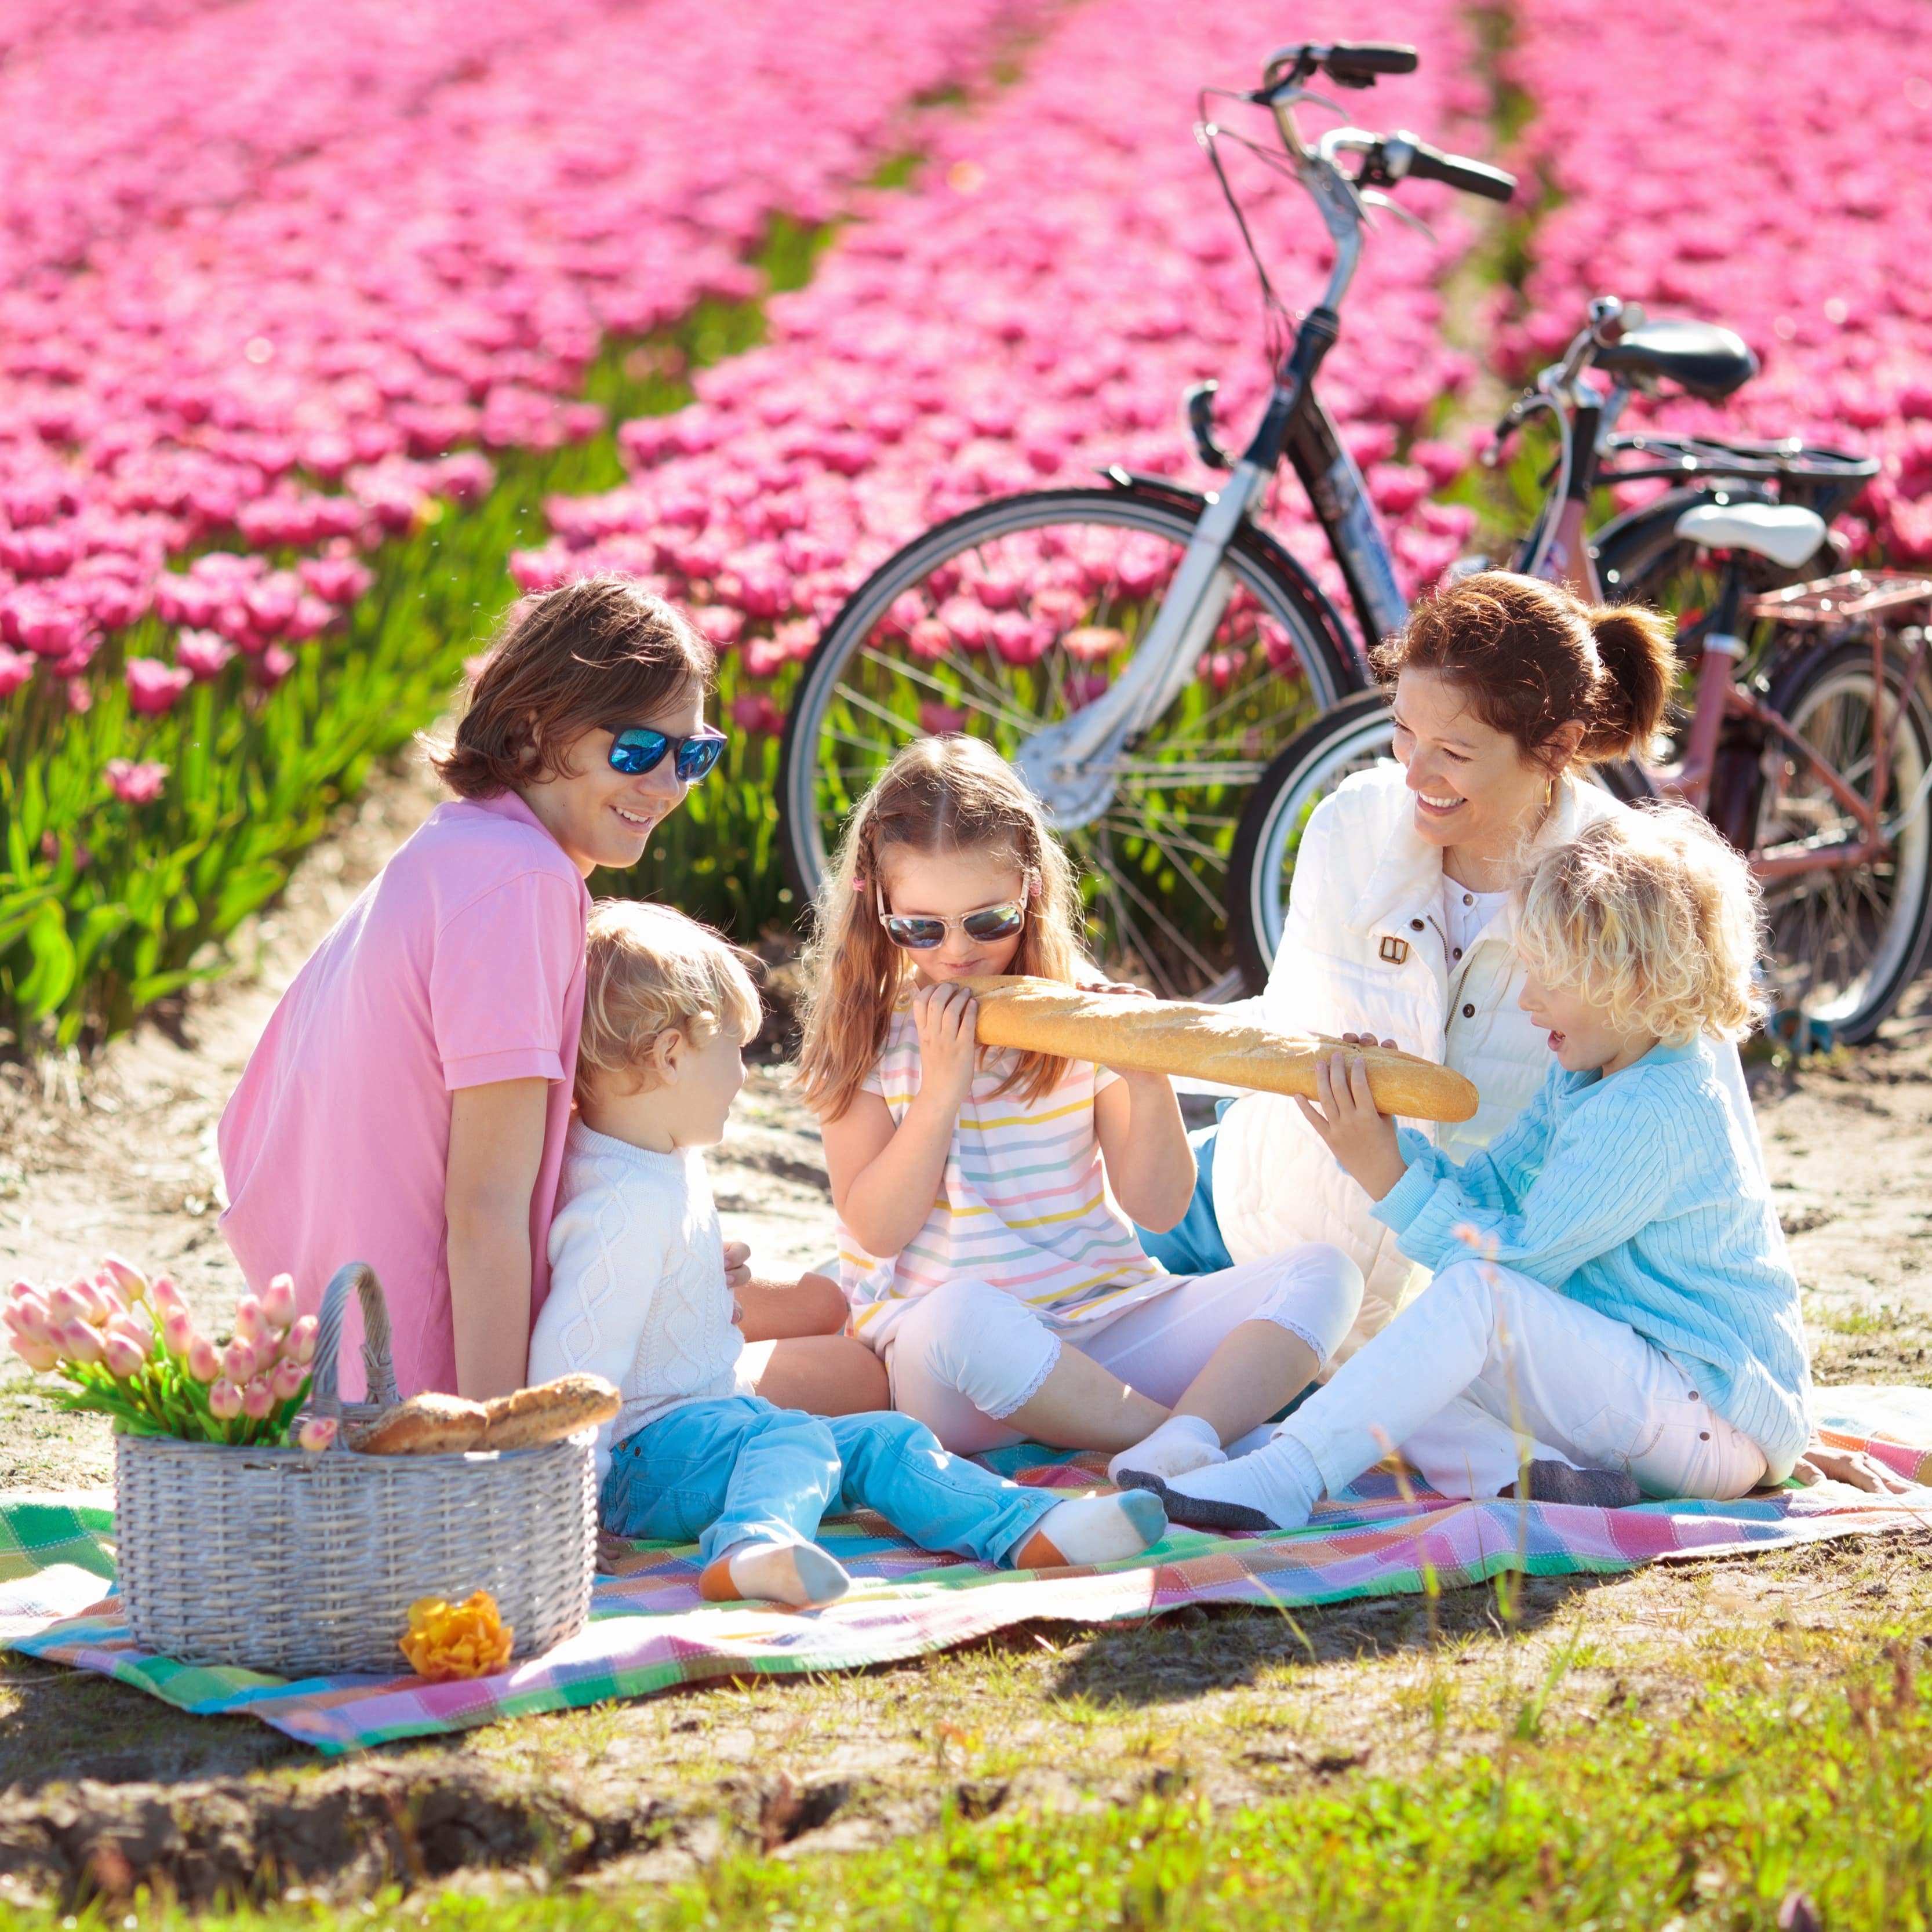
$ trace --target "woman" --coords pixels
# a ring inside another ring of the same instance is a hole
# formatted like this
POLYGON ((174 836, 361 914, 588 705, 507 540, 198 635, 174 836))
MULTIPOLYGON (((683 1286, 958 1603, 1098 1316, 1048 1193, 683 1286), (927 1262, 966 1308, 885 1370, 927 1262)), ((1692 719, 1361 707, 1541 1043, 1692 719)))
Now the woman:
MULTIPOLYGON (((385 1288, 401 1392, 439 1390, 484 1399, 524 1384, 530 1328, 548 1288, 546 1245, 567 1126, 582 1009, 588 875, 638 863, 656 828, 714 764, 725 741, 702 717, 711 650, 678 611, 620 578, 603 577, 526 600, 512 611, 479 673, 452 749, 436 768, 458 796, 430 814, 328 934, 280 1000, 223 1117, 218 1143, 230 1203, 222 1228, 251 1288, 286 1270, 309 1310, 344 1262, 369 1262, 385 1288)), ((883 1406, 884 1382, 870 1352, 833 1334, 844 1312, 833 1284, 816 1277, 789 1292, 752 1286, 740 1248, 728 1256, 751 1341, 782 1337, 767 1352, 758 1390, 784 1406, 883 1406)), ((344 1338, 349 1381, 357 1353, 344 1338)))
MULTIPOLYGON (((1466 579, 1418 608, 1408 628, 1378 651, 1376 669, 1392 686, 1395 760, 1348 778, 1315 810, 1300 844, 1286 929, 1258 1011, 1285 1030, 1373 1036, 1450 1066, 1472 1080, 1481 1099, 1472 1120, 1432 1130, 1444 1154, 1460 1161, 1487 1144, 1538 1090, 1549 1060, 1546 1043, 1516 1004, 1523 977, 1506 901, 1526 844, 1565 841, 1596 818, 1623 808, 1582 774, 1646 742, 1661 718, 1672 673, 1672 632, 1664 620, 1646 610, 1586 608, 1566 590, 1527 578, 1492 572, 1466 579)), ((1411 1268, 1288 1098, 1253 1094, 1234 1102, 1216 1126, 1193 1137, 1200 1176, 1188 1216, 1168 1235, 1143 1235, 1150 1252, 1174 1270, 1196 1270, 1312 1240, 1334 1241, 1358 1262, 1367 1282, 1363 1310, 1345 1354, 1390 1319, 1408 1286, 1411 1268)), ((1723 1057, 1744 1118, 1750 1117, 1734 1051, 1723 1057)))
MULTIPOLYGON (((1427 1130, 1449 1160, 1464 1162, 1510 1124, 1542 1085, 1550 1047, 1517 1001, 1524 980, 1508 896, 1529 851, 1568 841, 1594 820, 1628 808, 1586 778, 1589 766, 1640 752, 1660 724, 1676 676, 1672 632, 1666 620, 1646 609, 1586 605, 1566 589, 1495 571, 1466 578, 1418 607, 1406 630, 1378 650, 1375 665, 1392 688, 1395 760, 1346 779, 1311 815, 1300 849, 1282 941, 1258 1009, 1283 1029, 1379 1039, 1454 1066, 1476 1084, 1480 1103, 1471 1120, 1427 1130)), ((1192 1136, 1198 1169, 1195 1196, 1182 1222, 1166 1234, 1142 1231, 1147 1251, 1174 1272, 1210 1271, 1306 1242, 1333 1243, 1356 1260, 1366 1281, 1361 1312, 1336 1364, 1384 1324, 1424 1282, 1289 1098, 1252 1094, 1234 1101, 1216 1126, 1192 1136)), ((1761 1165, 1755 1121, 1735 1046, 1712 1044, 1735 1115, 1761 1165)), ((1816 1445, 1798 1470, 1880 1487, 1874 1466, 1816 1445)))

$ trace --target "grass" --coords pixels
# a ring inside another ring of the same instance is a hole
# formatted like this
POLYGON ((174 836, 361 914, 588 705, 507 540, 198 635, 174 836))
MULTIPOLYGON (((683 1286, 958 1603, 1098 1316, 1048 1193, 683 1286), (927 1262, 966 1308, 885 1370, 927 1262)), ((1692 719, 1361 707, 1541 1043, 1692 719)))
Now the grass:
MULTIPOLYGON (((1195 1609, 1143 1627, 1026 1629, 970 1650, 871 1672, 744 1685, 538 1718, 333 1765, 306 1759, 259 1728, 182 1719, 118 1685, 13 1662, 0 1678, 0 1866, 23 1874, 28 1812, 52 1818, 63 1843, 86 1842, 89 1807, 152 1820, 154 1802, 233 1834, 239 1798, 254 1822, 259 1906, 213 1909, 196 1922, 208 1928, 604 1932, 890 1928, 1317 1927, 1771 1928, 1794 1892, 1832 1929, 1932 1924, 1932 1674, 1921 1665, 1932 1601, 1932 1534, 1591 1579, 1537 1579, 1520 1585, 1508 1617, 1490 1590, 1342 1604, 1296 1618, 1195 1609), (292 1808, 322 1819, 374 1780, 395 1816, 458 1799, 478 1819, 517 1803, 550 1809, 550 1836, 446 1887, 436 1874, 376 1871, 345 1848, 335 1868, 272 1872, 268 1821, 292 1808), (262 1746, 244 1784, 178 1784, 206 1760, 128 1790, 137 1759, 188 1734, 262 1746), (117 1756, 107 1786, 40 1789, 48 1760, 80 1732, 117 1756), (631 1834, 623 1856, 592 1856, 621 1827, 631 1834)), ((0 1911, 0 1930, 187 1925, 190 1913, 131 1885, 110 1895, 0 1911)))

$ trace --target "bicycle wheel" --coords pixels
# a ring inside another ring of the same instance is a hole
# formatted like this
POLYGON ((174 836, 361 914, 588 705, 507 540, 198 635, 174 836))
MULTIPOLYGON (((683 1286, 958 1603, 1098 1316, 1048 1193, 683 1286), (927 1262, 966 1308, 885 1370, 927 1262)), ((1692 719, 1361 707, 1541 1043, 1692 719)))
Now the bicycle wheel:
POLYGON ((1282 934, 1302 836, 1315 807, 1349 776, 1392 756, 1393 725, 1388 692, 1379 689, 1355 694, 1307 728, 1272 761, 1254 787, 1238 829, 1231 868, 1228 916, 1231 943, 1248 992, 1258 994, 1265 985, 1282 934))
MULTIPOLYGON (((1922 684, 1900 705, 1904 667, 1890 662, 1886 701, 1898 711, 1884 796, 1876 801, 1880 821, 1893 829, 1891 850, 1883 858, 1857 867, 1802 872, 1766 880, 1772 997, 1777 1005, 1829 1023, 1838 1037, 1852 1044, 1870 1038, 1908 986, 1922 958, 1932 921, 1932 715, 1922 684)), ((1869 644, 1846 641, 1797 658, 1774 678, 1768 700, 1817 757, 1869 802, 1874 780, 1873 662, 1869 644)), ((1809 842, 1857 840, 1858 819, 1826 785, 1815 765, 1774 737, 1762 754, 1763 784, 1753 856, 1760 858, 1809 842)))
MULTIPOLYGON (((1153 617, 1193 530, 1198 506, 1121 489, 1054 490, 992 502, 938 526, 886 561, 841 612, 808 662, 788 716, 780 759, 782 838, 794 887, 806 898, 817 892, 836 830, 895 752, 916 736, 959 730, 987 739, 1010 759, 1035 732, 1094 700, 1125 668, 1153 617)), ((1222 573, 1227 607, 1196 676, 1150 730, 1114 760, 1112 799, 1095 819, 1060 835, 1082 878, 1093 951, 1109 971, 1146 981, 1169 997, 1196 996, 1229 979, 1224 918, 1228 862, 1243 799, 1276 748, 1356 682, 1340 656, 1318 598, 1258 532, 1243 532, 1222 573)))
MULTIPOLYGON (((1272 762, 1252 790, 1238 832, 1230 872, 1228 922, 1232 944, 1248 992, 1258 994, 1264 987, 1280 942, 1303 832, 1316 807, 1351 775, 1393 757, 1394 727, 1386 691, 1370 691, 1346 700, 1303 733, 1272 762)), ((1654 794, 1648 780, 1636 766, 1620 761, 1590 769, 1584 776, 1627 804, 1654 794)))

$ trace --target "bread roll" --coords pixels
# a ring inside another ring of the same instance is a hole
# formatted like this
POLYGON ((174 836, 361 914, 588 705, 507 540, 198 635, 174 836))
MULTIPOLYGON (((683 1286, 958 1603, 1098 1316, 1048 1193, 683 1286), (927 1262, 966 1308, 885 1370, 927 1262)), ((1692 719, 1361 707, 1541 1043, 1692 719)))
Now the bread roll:
POLYGON ((616 1416, 622 1406, 619 1390, 603 1378, 586 1373, 571 1373, 492 1400, 485 1406, 487 1429, 478 1447, 488 1450, 507 1450, 531 1448, 563 1438, 586 1428, 598 1426, 616 1416))
POLYGON ((1466 1121, 1477 1111, 1478 1090, 1464 1076, 1433 1062, 1392 1048, 1348 1044, 1328 1035, 1291 1035, 1239 1019, 1216 1006, 1084 992, 1050 980, 1004 975, 962 980, 979 1000, 976 1036, 980 1043, 1099 1063, 1119 1070, 1176 1075, 1314 1100, 1316 1061, 1336 1049, 1366 1061, 1375 1104, 1385 1114, 1444 1122, 1466 1121))
POLYGON ((446 1394, 430 1392, 417 1395, 386 1410, 367 1430, 351 1441, 351 1447, 363 1454, 392 1455, 454 1454, 480 1448, 488 1420, 484 1406, 446 1394))

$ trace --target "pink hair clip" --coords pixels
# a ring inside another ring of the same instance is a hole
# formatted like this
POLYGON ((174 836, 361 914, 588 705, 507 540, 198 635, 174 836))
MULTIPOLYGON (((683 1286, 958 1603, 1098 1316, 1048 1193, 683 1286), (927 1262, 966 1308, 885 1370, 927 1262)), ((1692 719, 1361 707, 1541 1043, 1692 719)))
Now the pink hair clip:
POLYGON ((851 888, 855 894, 864 895, 868 890, 868 882, 862 877, 854 875, 851 888))

